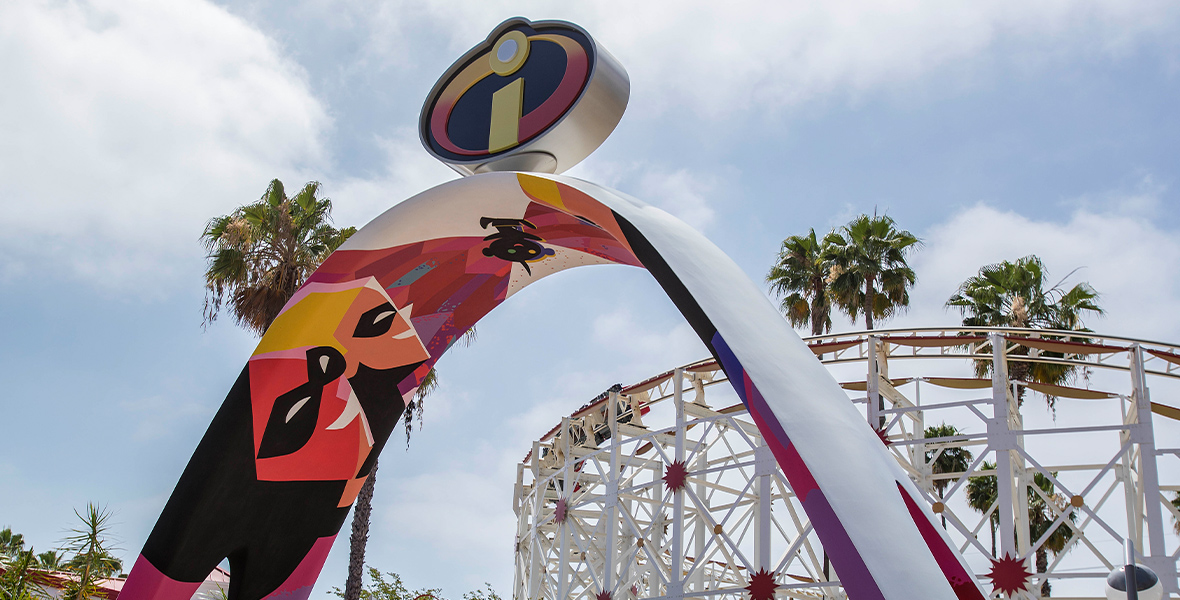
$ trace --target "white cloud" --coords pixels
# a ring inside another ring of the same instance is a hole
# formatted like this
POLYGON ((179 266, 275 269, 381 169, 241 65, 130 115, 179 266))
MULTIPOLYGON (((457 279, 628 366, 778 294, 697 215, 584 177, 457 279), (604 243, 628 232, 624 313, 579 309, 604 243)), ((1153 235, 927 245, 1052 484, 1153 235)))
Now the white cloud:
POLYGON ((596 160, 591 163, 579 166, 571 175, 590 181, 618 189, 636 197, 640 201, 659 207, 700 231, 707 231, 714 220, 715 212, 709 198, 718 198, 718 190, 727 189, 725 181, 738 179, 739 170, 727 165, 719 165, 707 172, 700 172, 684 168, 671 168, 646 162, 622 163, 604 160, 596 160))
POLYGON ((378 137, 378 145, 385 155, 385 164, 382 172, 374 176, 345 178, 336 182, 328 182, 332 196, 348 201, 334 204, 334 218, 337 224, 361 226, 396 204, 423 191, 450 180, 458 178, 458 174, 423 150, 415 129, 409 127, 398 130, 393 138, 378 137))
POLYGON ((705 0, 636 3, 623 0, 558 4, 544 0, 493 0, 471 3, 442 0, 385 2, 375 9, 369 3, 331 4, 310 0, 304 6, 340 27, 360 27, 368 29, 365 57, 367 63, 406 66, 423 46, 440 43, 423 39, 423 33, 448 36, 442 45, 455 56, 484 37, 494 25, 508 16, 521 14, 535 20, 565 18, 584 26, 629 69, 637 104, 647 110, 683 105, 716 117, 739 111, 787 106, 839 92, 854 96, 872 89, 909 85, 917 78, 940 69, 970 70, 971 60, 1006 43, 1016 44, 996 53, 1026 65, 1074 52, 1122 55, 1149 39, 1166 43, 1180 16, 1180 6, 1164 0, 1106 0, 1080 5, 1062 0, 1034 3, 1006 0, 994 2, 933 2, 918 0, 821 2, 817 3, 736 0, 722 4, 705 0))
MULTIPOLYGON (((159 3, 146 0, 17 0, 0 4, 0 64, 9 92, 0 97, 0 195, 7 207, 0 215, 0 277, 10 279, 51 266, 111 285, 196 268, 200 252, 195 241, 205 220, 258 196, 271 177, 297 184, 312 178, 332 179, 324 141, 332 125, 326 109, 310 90, 304 72, 266 35, 206 0, 159 3)), ((631 70, 635 109, 646 112, 681 106, 717 120, 729 115, 774 110, 808 101, 903 86, 939 69, 967 73, 981 56, 1012 56, 1017 64, 1065 54, 1122 54, 1149 40, 1166 40, 1176 28, 1179 5, 1155 0, 1096 2, 1083 7, 1061 1, 1030 5, 1013 0, 993 3, 849 2, 810 4, 736 1, 723 6, 698 0, 675 3, 555 3, 548 1, 429 2, 343 3, 306 0, 291 10, 335 35, 361 40, 364 50, 339 73, 382 68, 408 85, 425 86, 441 56, 456 57, 508 14, 570 19, 585 26, 631 70)), ((350 200, 339 206, 338 223, 359 223, 392 204, 454 175, 421 152, 410 128, 381 140, 390 167, 379 175, 342 178, 327 187, 333 196, 350 200)), ((713 208, 702 199, 717 182, 686 170, 651 170, 635 177, 637 191, 698 227, 712 219, 713 208)))
POLYGON ((627 365, 627 371, 644 373, 653 375, 663 370, 700 359, 708 352, 688 324, 682 321, 667 331, 660 331, 638 321, 625 305, 610 312, 600 314, 595 318, 593 328, 593 341, 611 350, 613 361, 627 365))
POLYGON ((268 179, 287 176, 298 180, 325 161, 321 138, 331 120, 309 90, 302 69, 282 56, 273 41, 234 16, 204 0, 177 0, 163 3, 146 0, 74 0, 59 2, 19 0, 0 3, 0 72, 4 72, 7 92, 0 97, 0 195, 7 209, 0 213, 0 271, 10 276, 59 264, 83 278, 107 284, 170 273, 177 260, 198 256, 197 240, 205 220, 261 195, 268 179))
POLYGON ((1180 281, 1173 275, 1180 260, 1180 232, 1163 229, 1155 220, 1159 205, 1150 192, 1109 196, 1100 206, 1093 201, 1081 202, 1060 221, 1036 220, 981 204, 962 211, 928 232, 925 246, 912 262, 919 277, 909 314, 886 326, 953 324, 960 322, 958 313, 944 311, 943 304, 964 280, 977 273, 980 266, 1033 254, 1042 258, 1049 270, 1049 284, 1055 283, 1073 270, 1081 268, 1064 283, 1065 288, 1082 281, 1090 283, 1101 295, 1100 305, 1107 311, 1106 317, 1088 319, 1087 326, 1101 333, 1168 341, 1180 340, 1180 317, 1174 309, 1180 302, 1180 281))
MULTIPOLYGON (((504 555, 503 548, 510 543, 515 527, 515 518, 511 510, 510 501, 515 473, 515 463, 502 460, 487 461, 476 458, 468 465, 440 469, 398 482, 391 509, 384 510, 383 526, 403 538, 415 538, 429 545, 432 550, 443 556, 459 553, 468 556, 495 554, 504 555), (492 497, 499 501, 488 502, 492 497)), ((492 454, 496 458, 521 460, 519 456, 508 457, 501 451, 492 454)), ((489 448, 485 448, 471 457, 487 456, 489 448)))

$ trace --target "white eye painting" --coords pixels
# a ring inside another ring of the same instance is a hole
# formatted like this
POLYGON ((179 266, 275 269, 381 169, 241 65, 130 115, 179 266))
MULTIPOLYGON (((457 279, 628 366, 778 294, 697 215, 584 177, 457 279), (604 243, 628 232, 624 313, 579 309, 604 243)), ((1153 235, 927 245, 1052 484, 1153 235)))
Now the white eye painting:
MULTIPOLYGON (((310 399, 310 396, 302 399, 293 405, 286 415, 284 422, 289 422, 310 399)), ((321 357, 321 364, 326 370, 327 357, 321 357)))

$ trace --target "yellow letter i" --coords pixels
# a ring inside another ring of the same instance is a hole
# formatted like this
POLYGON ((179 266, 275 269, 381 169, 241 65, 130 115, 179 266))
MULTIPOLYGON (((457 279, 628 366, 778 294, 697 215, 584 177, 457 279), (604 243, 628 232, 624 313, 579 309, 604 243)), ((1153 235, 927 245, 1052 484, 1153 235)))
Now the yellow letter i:
POLYGON ((510 148, 518 144, 518 129, 522 111, 524 79, 518 78, 497 91, 493 93, 490 123, 488 151, 493 153, 510 148))

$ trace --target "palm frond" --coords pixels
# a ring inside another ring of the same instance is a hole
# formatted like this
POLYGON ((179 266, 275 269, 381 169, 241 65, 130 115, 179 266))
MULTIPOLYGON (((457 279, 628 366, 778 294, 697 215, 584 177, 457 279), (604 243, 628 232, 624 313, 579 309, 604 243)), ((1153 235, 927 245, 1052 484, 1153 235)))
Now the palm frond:
POLYGON ((215 320, 222 308, 228 308, 238 324, 261 335, 281 310, 285 303, 320 263, 357 230, 352 227, 337 229, 330 225, 331 200, 319 196, 321 184, 313 181, 304 185, 293 198, 286 197, 282 181, 271 180, 266 191, 258 201, 240 207, 231 213, 211 219, 200 238, 207 252, 206 291, 203 321, 206 326, 215 320))

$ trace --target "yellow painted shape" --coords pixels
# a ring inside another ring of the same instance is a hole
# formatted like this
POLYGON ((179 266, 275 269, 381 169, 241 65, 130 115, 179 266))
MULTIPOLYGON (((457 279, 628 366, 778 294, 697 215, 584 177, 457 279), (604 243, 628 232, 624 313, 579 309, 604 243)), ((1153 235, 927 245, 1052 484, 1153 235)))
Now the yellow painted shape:
POLYGON ((554 206, 559 209, 566 210, 565 205, 561 198, 560 191, 556 182, 552 180, 522 173, 518 173, 518 180, 522 189, 527 195, 536 200, 544 202, 554 206))
POLYGON ((279 315, 268 329, 253 354, 255 356, 272 352, 310 346, 331 346, 344 353, 348 351, 335 339, 334 332, 361 289, 360 287, 351 289, 328 293, 311 293, 279 315))
POLYGON ((528 58, 530 47, 529 39, 520 31, 509 31, 499 38, 489 54, 489 65, 493 71, 502 76, 508 76, 520 69, 528 58), (515 49, 512 55, 504 60, 500 60, 499 53, 506 43, 510 43, 515 49))
POLYGON ((489 152, 493 153, 513 147, 518 144, 519 122, 522 114, 524 78, 518 78, 499 90, 493 93, 489 135, 489 152))

